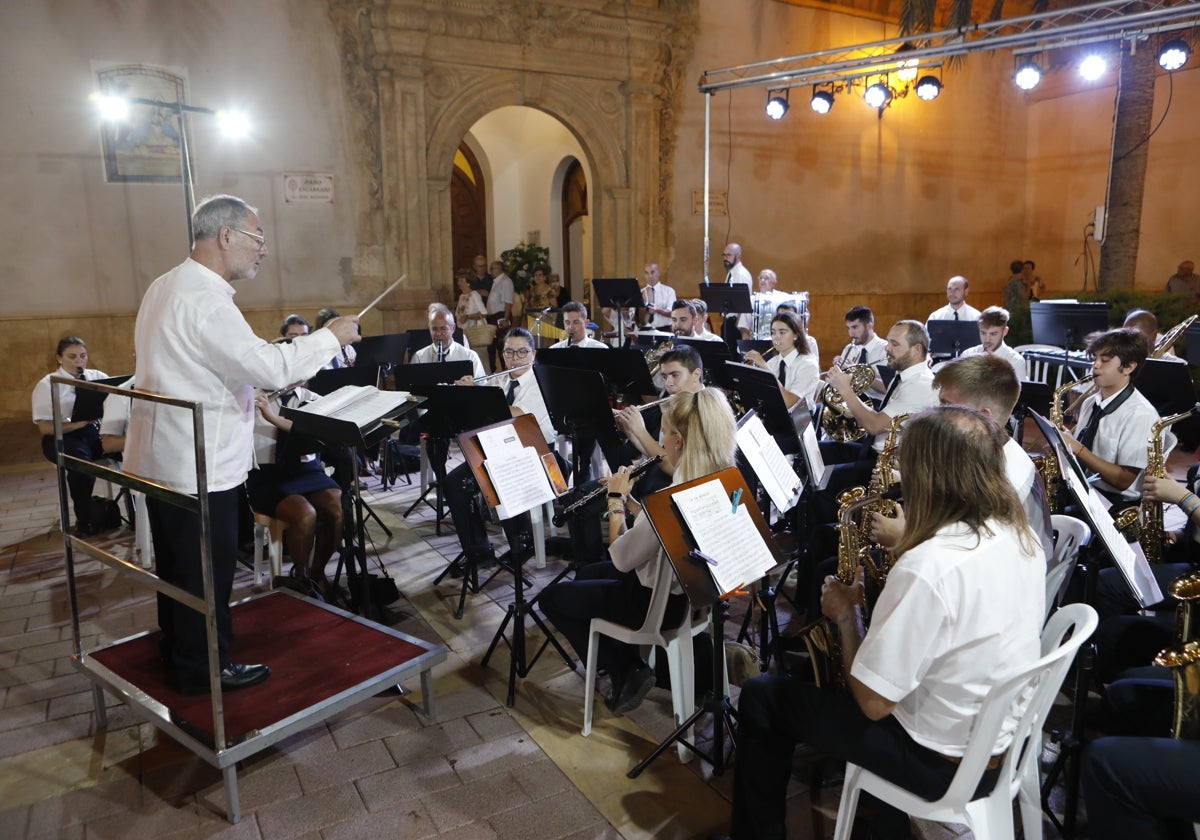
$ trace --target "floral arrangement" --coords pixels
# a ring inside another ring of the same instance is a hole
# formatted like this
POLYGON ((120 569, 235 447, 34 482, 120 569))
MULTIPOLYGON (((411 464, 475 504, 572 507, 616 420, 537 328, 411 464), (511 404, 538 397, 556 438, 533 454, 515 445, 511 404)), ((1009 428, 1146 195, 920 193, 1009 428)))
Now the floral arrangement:
POLYGON ((516 291, 524 291, 530 284, 534 267, 540 264, 549 264, 550 252, 548 247, 521 242, 517 246, 501 252, 500 259, 504 266, 505 272, 513 281, 516 291))

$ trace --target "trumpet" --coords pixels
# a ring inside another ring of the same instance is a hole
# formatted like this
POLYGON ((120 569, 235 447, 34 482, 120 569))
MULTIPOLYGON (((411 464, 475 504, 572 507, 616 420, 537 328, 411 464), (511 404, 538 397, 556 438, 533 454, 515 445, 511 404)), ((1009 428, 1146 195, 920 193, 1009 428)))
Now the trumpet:
MULTIPOLYGON (((552 521, 555 527, 560 527, 572 516, 576 514, 594 500, 606 494, 608 490, 607 484, 602 484, 565 507, 562 511, 553 516, 552 521)), ((652 467, 659 463, 662 459, 661 454, 647 458, 633 465, 629 473, 630 479, 635 481, 652 467)))
POLYGON ((533 366, 532 362, 506 369, 489 374, 482 377, 475 378, 473 381, 477 384, 485 382, 489 380, 506 376, 513 372, 520 371, 533 366))

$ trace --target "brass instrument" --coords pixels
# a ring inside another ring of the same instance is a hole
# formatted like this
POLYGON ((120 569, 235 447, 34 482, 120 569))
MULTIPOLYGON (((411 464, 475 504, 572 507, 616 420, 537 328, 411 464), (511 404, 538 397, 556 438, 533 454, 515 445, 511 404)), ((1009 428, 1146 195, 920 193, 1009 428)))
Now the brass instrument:
MULTIPOLYGON (((910 415, 905 414, 894 417, 867 488, 853 487, 840 494, 837 529, 839 534, 836 579, 847 586, 854 583, 858 566, 862 565, 879 588, 884 587, 890 566, 890 554, 885 550, 876 558, 870 536, 872 512, 892 518, 898 515, 896 502, 884 496, 891 488, 893 463, 897 449, 900 428, 910 415)), ((834 623, 822 618, 802 630, 801 635, 808 650, 816 684, 830 686, 840 690, 846 686, 840 641, 834 623)))
POLYGON ((1178 643, 1160 652, 1154 659, 1154 664, 1171 668, 1175 689, 1172 723, 1172 737, 1179 739, 1195 739, 1200 737, 1200 638, 1200 611, 1196 608, 1200 595, 1200 572, 1190 572, 1171 582, 1169 593, 1179 601, 1177 611, 1178 643))
POLYGON ((513 372, 522 370, 533 367, 532 362, 495 372, 472 380, 477 384, 479 384, 495 378, 506 376, 513 372))
MULTIPOLYGON (((832 385, 825 383, 818 392, 818 400, 824 404, 824 410, 821 414, 821 426, 828 438, 838 442, 849 442, 861 440, 867 433, 857 422, 842 396, 832 385)), ((870 388, 876 377, 877 371, 873 365, 853 365, 843 370, 851 379, 851 386, 855 394, 861 397, 870 388)))
POLYGON ((661 364, 660 358, 666 353, 674 349, 674 343, 671 341, 663 341, 645 352, 645 360, 652 379, 658 375, 661 364))
MULTIPOLYGON (((1139 506, 1122 509, 1115 517, 1118 529, 1128 538, 1138 539, 1148 563, 1155 564, 1161 561, 1164 535, 1162 502, 1151 500, 1143 496, 1139 506)), ((1146 477, 1165 478, 1166 474, 1163 446, 1163 432, 1170 426, 1180 420, 1200 412, 1200 402, 1188 410, 1162 419, 1153 425, 1148 440, 1148 461, 1144 473, 1146 477)))
MULTIPOLYGON (((594 500, 606 494, 608 490, 607 484, 601 484, 593 490, 577 499, 552 517, 554 527, 560 527, 572 516, 576 514, 594 500)), ((663 459, 661 455, 655 455, 638 462, 631 467, 629 474, 631 480, 635 481, 663 459)))
POLYGON ((1094 380, 1094 374, 1090 374, 1077 380, 1065 383, 1054 390, 1051 401, 1049 421, 1060 430, 1064 429, 1064 415, 1078 408, 1084 398, 1094 392, 1094 388, 1087 390, 1082 397, 1077 399, 1071 403, 1068 410, 1064 411, 1063 398, 1072 390, 1094 380))
MULTIPOLYGON (((1061 508, 1056 500, 1059 498, 1058 487, 1061 476, 1061 467, 1055 454, 1052 451, 1034 458, 1035 465, 1041 474, 1046 488, 1046 497, 1052 513, 1061 513, 1061 508)), ((1082 378, 1065 383, 1054 390, 1050 404, 1049 419, 1052 425, 1061 430, 1065 429, 1065 414, 1063 402, 1066 395, 1073 389, 1094 379, 1094 374, 1090 374, 1082 378)), ((1089 389, 1084 396, 1090 395, 1093 389, 1089 389)), ((1072 404, 1072 410, 1076 407, 1079 401, 1072 404)))
POLYGON ((1148 356, 1151 358, 1158 359, 1163 357, 1172 347, 1182 333, 1188 329, 1199 316, 1197 314, 1193 314, 1179 324, 1172 328, 1160 338, 1148 356))

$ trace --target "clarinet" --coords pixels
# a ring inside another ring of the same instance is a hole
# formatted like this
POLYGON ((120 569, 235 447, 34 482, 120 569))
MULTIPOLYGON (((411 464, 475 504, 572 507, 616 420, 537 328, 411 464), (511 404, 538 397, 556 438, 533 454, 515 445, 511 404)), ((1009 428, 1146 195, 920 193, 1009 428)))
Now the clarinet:
MULTIPOLYGON (((572 516, 576 514, 591 502, 607 493, 608 489, 607 485, 601 485, 578 499, 553 516, 552 521, 555 527, 560 527, 572 516)), ((662 460, 662 456, 656 455, 635 464, 629 472, 629 477, 635 481, 651 468, 662 460)))

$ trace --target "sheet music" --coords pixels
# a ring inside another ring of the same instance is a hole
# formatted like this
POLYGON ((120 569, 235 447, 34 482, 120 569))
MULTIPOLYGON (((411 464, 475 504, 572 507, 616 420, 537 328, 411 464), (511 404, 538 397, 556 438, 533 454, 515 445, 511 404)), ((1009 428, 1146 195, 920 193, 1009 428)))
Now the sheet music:
POLYGON ((801 435, 801 440, 804 455, 809 474, 810 485, 815 489, 820 488, 826 469, 820 449, 815 423, 809 423, 804 429, 801 435))
POLYGON ((672 494, 672 501, 688 526, 699 550, 713 559, 717 565, 709 567, 720 593, 726 593, 758 580, 770 569, 776 565, 775 559, 750 514, 746 503, 739 504, 735 515, 728 492, 718 478, 672 494))
POLYGON ((521 441, 516 427, 511 422, 494 428, 479 430, 477 436, 484 458, 489 460, 502 458, 507 455, 514 456, 524 447, 521 441))
POLYGON ((530 446, 513 450, 505 449, 499 457, 489 457, 483 464, 493 484, 500 502, 496 509, 498 518, 507 519, 530 510, 546 502, 554 500, 555 494, 536 449, 530 446))
POLYGON ((777 509, 782 513, 794 506, 796 490, 801 486, 802 482, 778 444, 768 432, 758 415, 747 420, 737 431, 735 440, 777 509))
POLYGON ((294 410, 354 423, 360 430, 375 425, 380 418, 384 417, 409 400, 409 391, 380 391, 373 386, 360 386, 348 385, 294 410))

